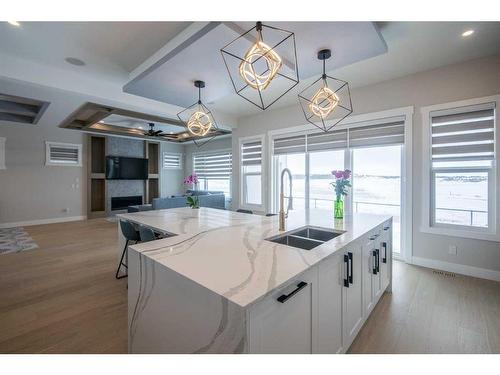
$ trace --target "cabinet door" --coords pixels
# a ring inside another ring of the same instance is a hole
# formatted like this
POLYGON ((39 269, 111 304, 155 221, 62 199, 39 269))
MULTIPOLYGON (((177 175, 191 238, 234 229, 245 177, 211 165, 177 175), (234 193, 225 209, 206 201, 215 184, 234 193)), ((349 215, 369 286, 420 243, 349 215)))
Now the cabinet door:
POLYGON ((362 264, 363 270, 363 289, 362 293, 363 295, 363 303, 365 315, 367 318, 374 306, 373 281, 374 256, 373 253, 375 248, 373 239, 366 238, 364 242, 362 252, 363 260, 362 264))
POLYGON ((382 293, 381 282, 381 269, 380 269, 382 261, 381 258, 381 245, 379 240, 381 236, 377 236, 377 237, 374 241, 374 248, 372 252, 372 261, 373 265, 372 272, 372 292, 374 304, 376 304, 380 297, 382 293))
POLYGON ((347 269, 349 270, 348 279, 348 283, 343 288, 343 317, 342 321, 343 325, 343 349, 347 350, 359 331, 363 323, 362 276, 362 260, 361 245, 357 244, 351 244, 344 254, 347 255, 347 269))
POLYGON ((347 263, 344 263, 344 253, 340 253, 320 263, 318 271, 318 349, 317 353, 338 353, 342 352, 342 291, 344 283, 344 279, 347 277, 346 268, 347 263))
POLYGON ((390 223, 384 224, 380 242, 380 267, 381 289, 382 293, 385 291, 390 282, 391 275, 392 253, 392 233, 390 223))
POLYGON ((285 354, 306 353, 312 353, 316 350, 317 306, 317 278, 318 272, 317 268, 313 268, 270 295, 254 305, 249 310, 248 330, 249 336, 249 352, 266 354, 281 353, 285 354))

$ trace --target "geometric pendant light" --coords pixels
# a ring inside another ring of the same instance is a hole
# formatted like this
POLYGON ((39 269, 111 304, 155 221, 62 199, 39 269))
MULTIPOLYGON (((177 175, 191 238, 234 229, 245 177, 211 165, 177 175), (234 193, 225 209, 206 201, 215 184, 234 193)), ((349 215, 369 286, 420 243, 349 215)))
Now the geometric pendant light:
POLYGON ((201 89, 205 87, 205 81, 196 80, 193 85, 198 88, 198 101, 177 114, 178 118, 182 121, 187 128, 189 132, 193 137, 193 142, 199 147, 203 146, 215 137, 215 133, 218 129, 215 119, 209 109, 201 102, 201 89))
POLYGON ((299 83, 295 39, 295 33, 257 22, 255 26, 222 48, 221 53, 235 92, 240 96, 263 110, 269 107, 299 83))
POLYGON ((331 57, 331 51, 328 49, 318 51, 318 59, 323 61, 323 72, 322 76, 310 85, 298 95, 301 106, 307 121, 317 127, 326 132, 330 130, 336 125, 353 112, 349 87, 348 82, 326 75, 325 64, 326 60, 331 57))

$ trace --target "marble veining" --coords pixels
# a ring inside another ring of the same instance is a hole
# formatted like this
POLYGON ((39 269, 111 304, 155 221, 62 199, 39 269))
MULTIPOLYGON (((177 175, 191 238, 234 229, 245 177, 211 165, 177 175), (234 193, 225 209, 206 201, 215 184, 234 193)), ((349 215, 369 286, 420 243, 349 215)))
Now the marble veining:
MULTIPOLYGON (((164 233, 176 234, 175 236, 155 241, 131 246, 130 250, 140 253, 139 259, 146 258, 151 261, 151 265, 157 264, 172 270, 221 296, 225 300, 229 301, 241 307, 245 307, 255 302, 345 246, 359 238, 384 221, 389 220, 390 216, 359 214, 339 220, 334 220, 329 210, 291 211, 287 224, 287 232, 308 224, 347 232, 309 251, 271 242, 265 239, 280 233, 278 229, 278 216, 267 217, 206 208, 195 210, 188 208, 175 209, 161 210, 117 215, 122 219, 150 227, 164 233)), ((138 298, 131 323, 131 337, 133 337, 137 316, 149 300, 144 294, 147 286, 142 283, 142 261, 140 261, 140 290, 144 289, 138 298)), ((211 343, 206 347, 198 349, 209 351, 227 324, 222 321, 211 343)))

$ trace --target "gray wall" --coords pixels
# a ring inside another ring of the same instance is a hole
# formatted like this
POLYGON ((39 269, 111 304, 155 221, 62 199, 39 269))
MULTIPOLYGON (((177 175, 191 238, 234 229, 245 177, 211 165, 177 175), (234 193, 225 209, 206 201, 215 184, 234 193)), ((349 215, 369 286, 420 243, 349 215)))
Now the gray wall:
POLYGON ((76 95, 61 95, 54 91, 42 91, 36 86, 25 86, 9 80, 0 80, 0 93, 5 93, 33 98, 52 102, 43 117, 43 121, 36 125, 16 124, 8 122, 0 122, 0 137, 6 137, 6 170, 0 170, 0 224, 54 218, 60 218, 86 215, 86 163, 83 167, 57 166, 45 166, 45 141, 55 141, 79 144, 83 144, 84 162, 86 150, 86 134, 56 127, 68 114, 82 103, 83 97, 76 95))
MULTIPOLYGON (((451 237, 422 233, 419 229, 422 217, 421 177, 424 172, 422 168, 422 120, 420 112, 421 107, 429 105, 498 94, 500 93, 500 55, 498 55, 449 66, 388 81, 373 85, 352 89, 352 100, 355 114, 367 113, 407 106, 415 106, 415 113, 413 119, 413 256, 496 270, 500 270, 500 244, 496 242, 451 237), (458 246, 458 255, 448 255, 448 247, 451 243, 458 246)), ((305 124, 303 114, 298 104, 285 108, 264 111, 256 115, 240 119, 233 133, 233 165, 238 165, 238 137, 267 133, 270 130, 296 126, 305 124)), ((239 168, 233 168, 233 207, 238 207, 239 175, 239 168)))

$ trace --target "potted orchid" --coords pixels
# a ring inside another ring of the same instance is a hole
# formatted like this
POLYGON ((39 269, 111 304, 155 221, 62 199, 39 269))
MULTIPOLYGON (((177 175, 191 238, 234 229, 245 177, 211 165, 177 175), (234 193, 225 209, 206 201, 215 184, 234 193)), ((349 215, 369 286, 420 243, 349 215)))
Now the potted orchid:
MULTIPOLYGON (((199 182, 198 177, 195 172, 194 173, 189 175, 183 180, 184 184, 192 188, 193 186, 195 191, 198 191, 197 186, 199 182)), ((186 204, 193 209, 195 209, 199 208, 199 199, 198 195, 194 194, 195 195, 187 196, 187 202, 186 204)))
POLYGON ((352 186, 349 180, 351 176, 351 171, 347 169, 345 170, 335 170, 331 172, 335 179, 336 180, 330 184, 335 188, 336 199, 334 203, 334 218, 339 219, 343 219, 344 206, 343 197, 347 195, 347 188, 352 186))

